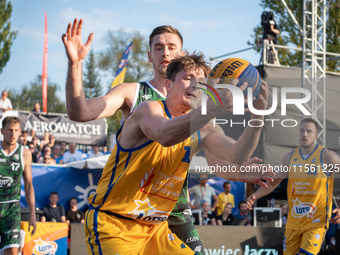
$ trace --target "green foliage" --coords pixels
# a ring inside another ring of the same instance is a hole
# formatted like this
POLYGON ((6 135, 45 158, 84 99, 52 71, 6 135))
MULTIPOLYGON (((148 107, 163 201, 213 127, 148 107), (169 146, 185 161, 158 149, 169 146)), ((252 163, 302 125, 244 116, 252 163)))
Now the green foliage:
MULTIPOLYGON (((152 78, 153 70, 151 65, 148 61, 147 52, 149 51, 148 46, 148 39, 141 35, 139 32, 135 31, 128 33, 122 29, 118 31, 109 31, 106 40, 108 45, 107 49, 99 54, 99 68, 110 73, 108 74, 113 77, 111 83, 113 80, 115 75, 122 56, 125 50, 129 43, 133 40, 132 51, 130 54, 127 65, 127 70, 124 82, 134 82, 146 80, 152 78)), ((109 84, 109 88, 112 86, 109 84)))
MULTIPOLYGON (((283 5, 281 0, 261 0, 260 6, 262 6, 264 10, 272 10, 274 13, 275 21, 278 25, 281 34, 278 37, 278 44, 283 45, 302 48, 302 36, 298 28, 290 16, 287 10, 283 5)), ((326 38, 327 50, 329 52, 340 52, 340 47, 339 37, 340 35, 340 18, 339 1, 332 1, 327 12, 326 38)), ((296 51, 283 49, 279 49, 279 57, 281 65, 301 66, 302 60, 302 51, 296 51)), ((303 1, 285 0, 290 9, 302 29, 303 19, 302 11, 303 9, 303 1)), ((254 34, 250 36, 252 37, 251 41, 248 41, 248 44, 254 46, 260 42, 262 38, 263 29, 260 24, 254 28, 254 34)), ((338 71, 340 67, 340 59, 335 59, 332 61, 327 61, 327 69, 331 71, 338 71)), ((259 16, 259 24, 261 23, 261 16, 259 16)), ((256 52, 260 52, 259 48, 256 52)))
POLYGON ((86 99, 102 96, 102 88, 100 82, 98 78, 98 75, 96 71, 96 67, 95 56, 93 51, 92 49, 89 53, 87 62, 85 63, 85 67, 83 83, 85 94, 86 99))
POLYGON ((2 73, 3 69, 6 65, 10 58, 10 49, 17 34, 17 31, 11 31, 11 24, 9 21, 12 11, 12 6, 10 2, 7 3, 7 0, 0 0, 0 74, 2 73))
MULTIPOLYGON (((8 94, 8 98, 10 98, 14 110, 26 110, 28 111, 32 110, 35 102, 39 102, 42 109, 42 92, 41 77, 39 74, 34 81, 27 84, 18 90, 10 89, 8 94)), ((57 113, 66 113, 66 109, 65 102, 61 102, 59 98, 56 94, 57 91, 60 91, 60 88, 57 84, 49 82, 48 84, 47 101, 47 111, 57 113)))
POLYGON ((117 133, 118 131, 121 126, 120 123, 121 118, 122 120, 122 113, 121 111, 117 111, 115 114, 107 118, 108 129, 108 133, 117 133))

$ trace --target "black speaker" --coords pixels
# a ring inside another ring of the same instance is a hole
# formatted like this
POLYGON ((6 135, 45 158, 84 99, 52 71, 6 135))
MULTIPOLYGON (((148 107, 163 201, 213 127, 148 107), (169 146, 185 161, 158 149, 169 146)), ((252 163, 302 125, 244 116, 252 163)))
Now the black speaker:
MULTIPOLYGON (((21 221, 29 221, 30 217, 30 212, 28 207, 23 207, 25 208, 20 208, 21 217, 21 221)), ((38 208, 37 207, 35 212, 36 214, 36 221, 40 221, 40 217, 43 215, 43 211, 38 208)))

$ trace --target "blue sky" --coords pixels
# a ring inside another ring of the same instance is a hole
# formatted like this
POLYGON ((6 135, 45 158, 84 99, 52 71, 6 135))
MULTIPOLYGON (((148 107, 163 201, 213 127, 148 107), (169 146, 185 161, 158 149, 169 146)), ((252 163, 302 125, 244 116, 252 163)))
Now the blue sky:
MULTIPOLYGON (((86 0, 51 0, 47 1, 39 0, 11 0, 13 7, 11 21, 13 30, 19 31, 11 49, 11 57, 0 77, 0 89, 19 89, 24 85, 34 80, 37 75, 42 73, 44 30, 44 13, 47 12, 48 22, 48 77, 50 82, 57 83, 61 89, 58 96, 65 101, 65 84, 67 68, 67 60, 61 39, 61 35, 65 32, 68 23, 73 21, 75 17, 84 19, 83 31, 82 35, 84 43, 91 31, 95 33, 92 49, 96 53, 105 48, 104 38, 108 30, 116 30, 123 28, 128 31, 137 30, 147 37, 155 26, 170 24, 179 29, 184 38, 184 48, 191 52, 195 50, 201 51, 208 57, 214 57, 249 47, 246 42, 250 39, 254 26, 260 23, 261 14, 263 10, 259 4, 260 0, 242 0, 238 1, 222 0, 205 1, 199 0, 193 1, 189 0, 185 1, 145 0, 133 0, 129 1, 105 0, 92 1, 86 0)), ((245 59, 256 65, 259 61, 260 55, 251 50, 232 56, 245 59)), ((110 78, 102 78, 102 85, 105 92, 111 80, 110 78)))

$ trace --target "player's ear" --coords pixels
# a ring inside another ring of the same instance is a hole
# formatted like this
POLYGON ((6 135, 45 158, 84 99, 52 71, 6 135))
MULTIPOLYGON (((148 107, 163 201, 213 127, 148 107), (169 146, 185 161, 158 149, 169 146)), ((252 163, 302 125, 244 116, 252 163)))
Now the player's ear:
POLYGON ((165 83, 166 85, 166 90, 169 92, 171 89, 172 81, 170 79, 166 79, 165 83))
POLYGON ((151 64, 152 62, 151 51, 149 51, 148 54, 148 60, 151 64))

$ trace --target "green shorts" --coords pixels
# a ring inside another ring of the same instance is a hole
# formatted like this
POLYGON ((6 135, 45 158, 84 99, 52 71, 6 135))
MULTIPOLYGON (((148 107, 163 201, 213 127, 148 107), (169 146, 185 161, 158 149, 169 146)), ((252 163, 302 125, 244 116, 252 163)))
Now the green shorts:
POLYGON ((0 252, 6 250, 4 249, 19 247, 19 239, 21 224, 20 206, 20 202, 18 201, 16 202, 4 203, 0 203, 0 252))

